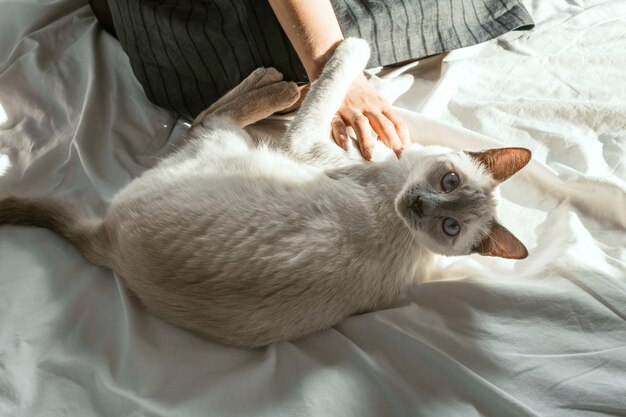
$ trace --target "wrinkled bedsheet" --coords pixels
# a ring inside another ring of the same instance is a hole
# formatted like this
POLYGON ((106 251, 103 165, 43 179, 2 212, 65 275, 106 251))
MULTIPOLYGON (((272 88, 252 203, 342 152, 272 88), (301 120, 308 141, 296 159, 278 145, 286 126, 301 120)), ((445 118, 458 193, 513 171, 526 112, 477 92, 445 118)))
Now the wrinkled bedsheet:
MULTIPOLYGON (((601 222, 523 178, 514 178, 502 185, 499 213, 503 223, 527 244, 531 256, 519 262, 473 256, 443 260, 439 280, 422 284, 392 308, 352 317, 334 328, 299 340, 248 352, 210 343, 150 316, 130 302, 119 279, 112 272, 89 264, 71 245, 46 229, 0 226, 0 416, 435 416, 626 416, 626 232, 614 224, 601 222)), ((626 1, 532 0, 526 4, 538 25, 532 32, 513 32, 493 41, 421 61, 406 72, 416 77, 412 87, 395 101, 412 128, 414 141, 438 142, 420 122, 425 117, 442 122, 441 144, 462 148, 445 129, 482 135, 504 146, 525 146, 533 150, 535 160, 563 178, 600 178, 623 188, 626 180, 626 1)), ((186 128, 185 122, 147 102, 118 43, 99 27, 84 0, 4 1, 0 1, 0 193, 21 192, 54 195, 72 200, 92 214, 103 214, 115 193, 170 150, 186 128)), ((396 72, 382 79, 394 81, 396 72)))

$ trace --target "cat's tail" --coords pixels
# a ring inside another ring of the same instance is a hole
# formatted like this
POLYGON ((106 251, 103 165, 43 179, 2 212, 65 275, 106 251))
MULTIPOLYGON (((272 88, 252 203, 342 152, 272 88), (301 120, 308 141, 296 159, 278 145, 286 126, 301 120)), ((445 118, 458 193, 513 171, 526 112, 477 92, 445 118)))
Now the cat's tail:
POLYGON ((68 240, 91 262, 97 265, 110 268, 111 237, 102 220, 98 218, 89 219, 72 205, 68 203, 54 198, 44 197, 18 197, 13 196, 0 198, 0 225, 7 224, 43 227, 51 230, 68 240))

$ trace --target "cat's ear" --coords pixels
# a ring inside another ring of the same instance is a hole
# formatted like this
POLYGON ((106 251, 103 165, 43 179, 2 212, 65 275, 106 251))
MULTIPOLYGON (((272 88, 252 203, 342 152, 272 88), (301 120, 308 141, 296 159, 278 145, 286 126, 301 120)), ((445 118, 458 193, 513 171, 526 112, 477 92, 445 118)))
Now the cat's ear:
POLYGON ((498 148, 477 152, 467 152, 473 159, 477 161, 499 182, 503 182, 524 167, 531 160, 531 151, 525 148, 498 148))
POLYGON ((508 230, 496 222, 494 222, 490 231, 480 242, 473 247, 473 251, 484 256, 493 256, 511 259, 525 259, 528 255, 528 251, 521 241, 520 241, 508 230))

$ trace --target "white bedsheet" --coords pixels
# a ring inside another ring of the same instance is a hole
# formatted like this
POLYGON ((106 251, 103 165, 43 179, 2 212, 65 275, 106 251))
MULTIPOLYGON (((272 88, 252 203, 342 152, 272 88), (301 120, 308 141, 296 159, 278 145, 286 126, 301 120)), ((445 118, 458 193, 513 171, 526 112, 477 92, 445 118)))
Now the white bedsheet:
MULTIPOLYGON (((500 213, 503 223, 528 244, 530 258, 519 262, 473 257, 449 259, 442 273, 444 280, 423 284, 394 308, 353 317, 330 330, 290 343, 282 343, 254 351, 237 350, 204 341, 148 315, 128 301, 119 279, 109 271, 88 264, 70 244, 45 229, 0 226, 0 416, 453 416, 626 416, 626 235, 623 229, 595 220, 519 177, 503 185, 500 213)), ((626 180, 626 1, 534 0, 527 5, 538 24, 534 31, 508 34, 497 40, 423 61, 410 71, 417 78, 414 86, 395 103, 404 109, 416 140, 437 140, 422 129, 423 121, 416 113, 477 132, 504 145, 530 147, 536 159, 566 179, 600 177, 622 187, 626 180)), ((102 214, 116 191, 155 162, 184 131, 184 124, 146 100, 117 42, 100 29, 83 0, 14 1, 1 0, 0 5, 0 193, 16 191, 54 195, 73 200, 94 213, 102 214)), ((440 137, 443 144, 463 146, 452 134, 440 137)))

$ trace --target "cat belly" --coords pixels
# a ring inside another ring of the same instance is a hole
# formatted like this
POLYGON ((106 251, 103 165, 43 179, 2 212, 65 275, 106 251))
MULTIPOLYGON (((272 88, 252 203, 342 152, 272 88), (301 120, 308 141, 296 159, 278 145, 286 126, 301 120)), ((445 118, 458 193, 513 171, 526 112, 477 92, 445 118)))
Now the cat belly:
POLYGON ((350 191, 339 187, 328 177, 299 182, 276 177, 248 179, 233 175, 211 182, 215 178, 189 177, 184 181, 161 184, 159 193, 145 191, 126 194, 124 199, 116 201, 107 217, 107 223, 117 229, 116 270, 132 291, 150 311, 170 322, 199 332, 223 343, 252 346, 296 337, 333 325, 364 307, 363 300, 369 305, 379 289, 363 288, 363 278, 375 271, 366 271, 354 248, 367 239, 363 226, 367 221, 367 210, 350 191), (355 212, 363 213, 357 218, 355 212))

